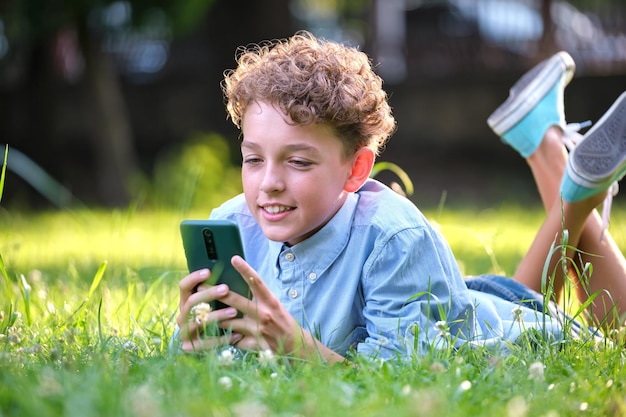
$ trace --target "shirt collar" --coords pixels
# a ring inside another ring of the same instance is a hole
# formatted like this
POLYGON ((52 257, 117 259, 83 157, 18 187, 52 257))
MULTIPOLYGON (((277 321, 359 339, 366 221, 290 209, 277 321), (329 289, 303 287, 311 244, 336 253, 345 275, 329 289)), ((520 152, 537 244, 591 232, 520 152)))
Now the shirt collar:
POLYGON ((304 271, 314 272, 319 276, 334 262, 343 250, 349 241, 351 228, 359 197, 357 193, 350 193, 340 209, 331 219, 328 223, 312 236, 293 246, 288 248, 281 242, 269 241, 269 253, 270 259, 275 259, 278 263, 278 257, 284 249, 288 249, 295 255, 304 271))

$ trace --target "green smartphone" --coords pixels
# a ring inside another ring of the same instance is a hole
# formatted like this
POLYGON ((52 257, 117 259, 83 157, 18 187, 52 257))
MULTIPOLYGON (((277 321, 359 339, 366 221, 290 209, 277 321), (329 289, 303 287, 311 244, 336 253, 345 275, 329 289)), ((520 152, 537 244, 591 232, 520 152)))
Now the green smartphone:
MULTIPOLYGON (((234 222, 219 220, 183 220, 180 225, 181 236, 188 268, 190 272, 205 268, 212 270, 208 283, 212 285, 223 283, 228 285, 230 290, 251 299, 251 293, 248 285, 231 263, 231 259, 235 254, 244 257, 244 251, 238 227, 234 222)), ((216 301, 210 304, 214 310, 226 307, 223 303, 216 301)))

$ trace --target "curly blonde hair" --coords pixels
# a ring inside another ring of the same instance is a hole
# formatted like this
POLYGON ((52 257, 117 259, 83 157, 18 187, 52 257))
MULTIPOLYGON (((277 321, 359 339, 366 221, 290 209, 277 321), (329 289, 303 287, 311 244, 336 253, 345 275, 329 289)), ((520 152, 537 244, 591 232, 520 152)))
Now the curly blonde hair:
POLYGON ((237 68, 225 72, 222 84, 228 114, 236 127, 241 128, 242 118, 248 105, 254 101, 264 101, 277 106, 297 124, 324 124, 333 128, 341 140, 348 156, 363 146, 371 147, 378 155, 395 129, 395 121, 382 86, 382 80, 374 71, 367 55, 355 48, 318 38, 306 31, 300 31, 290 38, 237 49, 237 68))

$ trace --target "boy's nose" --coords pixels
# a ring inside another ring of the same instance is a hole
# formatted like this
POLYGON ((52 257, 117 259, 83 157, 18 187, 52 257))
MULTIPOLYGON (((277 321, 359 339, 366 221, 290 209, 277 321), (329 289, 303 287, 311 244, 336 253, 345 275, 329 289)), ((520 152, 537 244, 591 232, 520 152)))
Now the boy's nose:
POLYGON ((284 189, 284 182, 282 178, 282 174, 279 168, 275 167, 268 167, 265 171, 260 187, 261 191, 266 193, 270 193, 280 191, 284 189))

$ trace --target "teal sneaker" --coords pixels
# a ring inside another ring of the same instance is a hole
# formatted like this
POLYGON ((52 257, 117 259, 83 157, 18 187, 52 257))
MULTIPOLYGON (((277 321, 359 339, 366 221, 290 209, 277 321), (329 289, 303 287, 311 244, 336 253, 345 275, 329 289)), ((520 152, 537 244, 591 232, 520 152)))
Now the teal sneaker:
POLYGON ((488 118, 487 122, 491 129, 506 143, 513 147, 525 158, 531 155, 539 145, 546 130, 551 126, 557 125, 565 128, 565 122, 563 101, 564 89, 574 76, 575 64, 573 58, 566 52, 562 51, 541 62, 527 72, 514 84, 506 101, 497 108, 488 118))
POLYGON ((626 91, 619 96, 619 97, 602 117, 584 136, 581 141, 576 144, 569 155, 566 169, 561 186, 561 194, 563 199, 570 202, 578 201, 602 191, 607 190, 615 182, 620 180, 626 174, 626 91))

